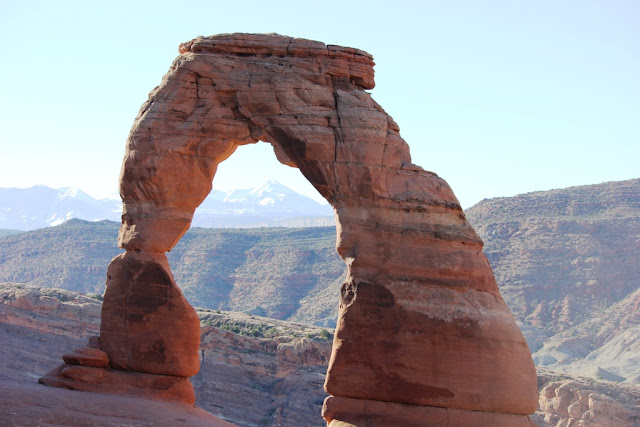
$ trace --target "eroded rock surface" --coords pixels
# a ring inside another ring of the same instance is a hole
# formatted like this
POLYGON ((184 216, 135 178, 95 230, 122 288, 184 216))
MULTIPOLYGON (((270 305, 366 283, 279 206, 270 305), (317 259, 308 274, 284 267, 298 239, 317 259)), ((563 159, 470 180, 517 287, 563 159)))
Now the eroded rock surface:
MULTIPOLYGON (((209 192, 218 164, 228 158, 238 146, 263 141, 271 143, 279 162, 297 168, 336 210, 337 250, 349 268, 342 288, 339 317, 325 385, 326 391, 335 397, 508 414, 526 415, 535 412, 537 398, 535 372, 527 344, 501 297, 480 240, 466 220, 458 202, 446 181, 412 163, 408 146, 400 136, 397 125, 365 90, 374 88, 372 56, 359 50, 276 35, 229 34, 196 39, 180 46, 180 55, 141 109, 130 133, 121 172, 120 188, 124 203, 119 242, 130 261, 157 257, 172 248, 189 227, 195 210, 209 192)), ((144 352, 137 352, 122 366, 140 366, 144 352)), ((157 346, 155 356, 161 359, 175 350, 157 346)), ((191 358, 185 354, 175 364, 189 366, 191 358)), ((102 346, 111 358, 121 350, 102 346)), ((332 406, 339 413, 340 400, 332 406)))
POLYGON ((600 381, 587 378, 573 377, 541 368, 538 379, 540 389, 539 398, 539 408, 535 418, 541 426, 561 427, 566 426, 597 427, 612 427, 623 426, 634 427, 640 425, 640 388, 624 384, 620 384, 609 381, 600 381))
POLYGON ((164 254, 159 254, 152 258, 145 259, 128 253, 117 257, 111 262, 107 274, 107 287, 104 297, 100 335, 100 348, 109 355, 111 366, 117 369, 181 377, 189 377, 196 374, 199 368, 198 349, 200 338, 199 320, 197 315, 173 280, 164 254))
MULTIPOLYGON (((190 379, 196 394, 196 405, 223 419, 242 426, 301 426, 322 424, 320 414, 324 397, 323 384, 331 349, 331 335, 327 329, 274 320, 239 313, 207 311, 198 311, 202 320, 200 353, 201 370, 190 379)), ((99 332, 101 302, 81 294, 57 289, 38 288, 30 285, 0 284, 0 382, 37 384, 38 378, 60 363, 60 354, 69 354, 86 343, 90 335, 99 332), (48 301, 46 312, 36 301, 48 301)), ((85 374, 90 376, 97 371, 74 369, 68 375, 85 374)), ((121 372, 120 381, 135 378, 136 372, 121 372)), ((124 384, 120 383, 117 388, 111 383, 111 391, 120 395, 124 384)), ((5 403, 0 395, 0 411, 5 403)), ((150 397, 151 390, 147 390, 146 397, 150 397)), ((86 388, 91 382, 84 382, 86 388)))

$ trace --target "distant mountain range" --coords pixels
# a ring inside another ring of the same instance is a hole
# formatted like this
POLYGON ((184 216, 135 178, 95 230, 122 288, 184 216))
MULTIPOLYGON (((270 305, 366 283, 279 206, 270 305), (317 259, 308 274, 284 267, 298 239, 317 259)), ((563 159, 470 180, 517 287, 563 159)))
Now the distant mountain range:
MULTIPOLYGON (((261 186, 251 189, 242 189, 226 192, 213 190, 196 211, 192 225, 197 227, 218 228, 247 228, 280 226, 301 227, 329 226, 334 224, 333 210, 329 204, 323 205, 286 187, 278 182, 272 180, 261 186)), ((40 185, 25 189, 13 188, 0 188, 0 235, 4 234, 2 230, 31 230, 58 225, 70 219, 75 218, 90 221, 109 220, 119 222, 123 205, 119 199, 95 199, 76 188, 63 188, 55 189, 40 185)))
POLYGON ((76 188, 63 188, 55 189, 39 185, 27 189, 13 188, 0 188, 0 229, 31 230, 58 225, 72 218, 80 218, 92 221, 105 219, 118 220, 121 214, 121 201, 112 199, 97 200, 76 188))

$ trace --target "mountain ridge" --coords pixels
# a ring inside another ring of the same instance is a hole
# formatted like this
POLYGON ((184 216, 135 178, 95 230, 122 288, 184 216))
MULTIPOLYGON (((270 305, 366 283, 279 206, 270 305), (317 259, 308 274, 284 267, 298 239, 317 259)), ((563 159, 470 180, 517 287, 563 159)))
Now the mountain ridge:
POLYGON ((465 215, 485 243, 484 251, 491 264, 502 294, 527 339, 537 365, 576 374, 595 373, 635 383, 640 375, 640 290, 640 178, 522 195, 511 198, 485 200, 466 211, 465 215))
MULTIPOLYGON (((221 228, 247 228, 285 226, 291 227, 312 226, 329 226, 334 224, 333 211, 330 205, 320 203, 296 192, 274 180, 269 180, 265 184, 249 189, 238 189, 225 192, 213 189, 209 195, 196 210, 192 223, 194 227, 221 228)), ((92 221, 109 220, 119 222, 122 211, 122 202, 118 199, 96 199, 76 187, 64 187, 56 189, 41 185, 28 188, 0 188, 0 229, 7 229, 28 231, 57 225, 74 218, 92 221)))

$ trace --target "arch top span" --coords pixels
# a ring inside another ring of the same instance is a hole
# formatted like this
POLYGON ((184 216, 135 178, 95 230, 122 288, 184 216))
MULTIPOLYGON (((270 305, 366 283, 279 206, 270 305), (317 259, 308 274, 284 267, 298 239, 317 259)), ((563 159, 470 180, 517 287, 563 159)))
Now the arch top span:
MULTIPOLYGON (((276 35, 244 34, 228 34, 195 39, 180 46, 180 54, 169 71, 141 109, 129 136, 121 174, 121 192, 124 202, 123 224, 119 239, 120 247, 160 252, 170 250, 187 229, 196 208, 208 194, 218 164, 234 152, 236 146, 264 140, 272 143, 279 162, 299 168, 306 179, 337 209, 366 207, 369 211, 355 214, 360 217, 401 203, 402 209, 395 214, 403 217, 402 210, 418 211, 426 203, 443 211, 454 212, 449 220, 457 222, 457 227, 448 227, 448 233, 457 233, 456 240, 481 246, 480 241, 464 219, 458 202, 444 180, 412 164, 408 146, 399 133, 399 127, 364 89, 374 87, 372 56, 357 49, 326 45, 318 42, 276 35)), ((387 221, 380 217, 377 228, 384 228, 387 221)), ((405 215, 403 221, 409 221, 417 215, 405 215)))
MULTIPOLYGON (((196 208, 209 193, 218 166, 239 146, 263 140, 272 144, 279 162, 296 167, 336 210, 337 250, 348 265, 347 279, 342 286, 338 321, 325 388, 332 396, 325 406, 325 418, 345 421, 376 417, 385 426, 383 413, 394 405, 415 405, 469 412, 470 420, 478 413, 527 415, 537 407, 536 377, 528 346, 503 301, 477 235, 467 221, 457 200, 446 181, 412 163, 408 145, 400 136, 399 127, 365 89, 374 88, 373 57, 363 51, 272 34, 229 34, 198 38, 180 45, 180 54, 140 110, 128 138, 120 179, 123 213, 118 245, 128 250, 125 256, 113 260, 104 307, 118 307, 131 282, 129 276, 142 281, 138 288, 153 279, 170 289, 176 289, 163 253, 171 249, 188 228, 196 208), (363 414, 366 408, 382 407, 380 414, 363 414)), ((118 315, 103 310, 101 345, 112 358, 123 354, 119 365, 145 370, 144 364, 127 362, 152 350, 120 352, 118 315)), ((184 375, 193 369, 165 371, 161 365, 153 373, 184 375)), ((197 331, 197 322, 186 313, 181 318, 197 331)), ((197 367, 197 351, 190 363, 197 367)), ((182 361, 180 352, 171 357, 182 361)))
POLYGON ((325 66, 328 74, 340 77, 346 77, 351 81, 365 89, 374 89, 374 83, 373 56, 359 49, 334 45, 326 45, 321 42, 272 34, 222 34, 212 37, 200 37, 179 45, 179 53, 236 55, 242 57, 266 58, 275 56, 281 59, 285 58, 302 61, 306 60, 315 65, 325 66))

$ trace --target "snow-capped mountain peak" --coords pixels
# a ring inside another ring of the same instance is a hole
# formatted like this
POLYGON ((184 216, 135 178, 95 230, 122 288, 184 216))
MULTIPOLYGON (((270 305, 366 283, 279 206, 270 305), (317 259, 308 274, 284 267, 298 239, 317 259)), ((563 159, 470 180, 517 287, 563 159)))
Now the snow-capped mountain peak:
POLYGON ((59 199, 76 199, 86 201, 91 201, 95 200, 90 196, 76 187, 63 187, 56 189, 59 193, 59 199))
POLYGON ((73 187, 65 187, 57 189, 51 188, 41 185, 25 189, 17 188, 0 188, 0 228, 27 230, 46 227, 60 224, 72 218, 78 218, 92 221, 106 219, 118 219, 121 209, 115 201, 98 201, 82 191, 73 187))
POLYGON ((274 180, 270 180, 266 182, 266 183, 251 190, 250 193, 257 196, 261 196, 265 193, 282 195, 280 196, 284 197, 288 193, 295 193, 294 191, 274 180))
MULTIPOLYGON (((225 192, 213 189, 210 194, 196 211, 192 222, 192 226, 217 227, 301 226, 331 225, 333 221, 333 210, 330 205, 322 205, 312 199, 302 195, 274 180, 270 180, 264 184, 251 189, 241 189, 225 192)), ((55 189, 40 185, 25 189, 13 188, 0 188, 0 228, 9 229, 29 230, 56 225, 73 218, 93 221, 106 219, 119 222, 122 209, 120 197, 97 200, 74 186, 55 189)))

